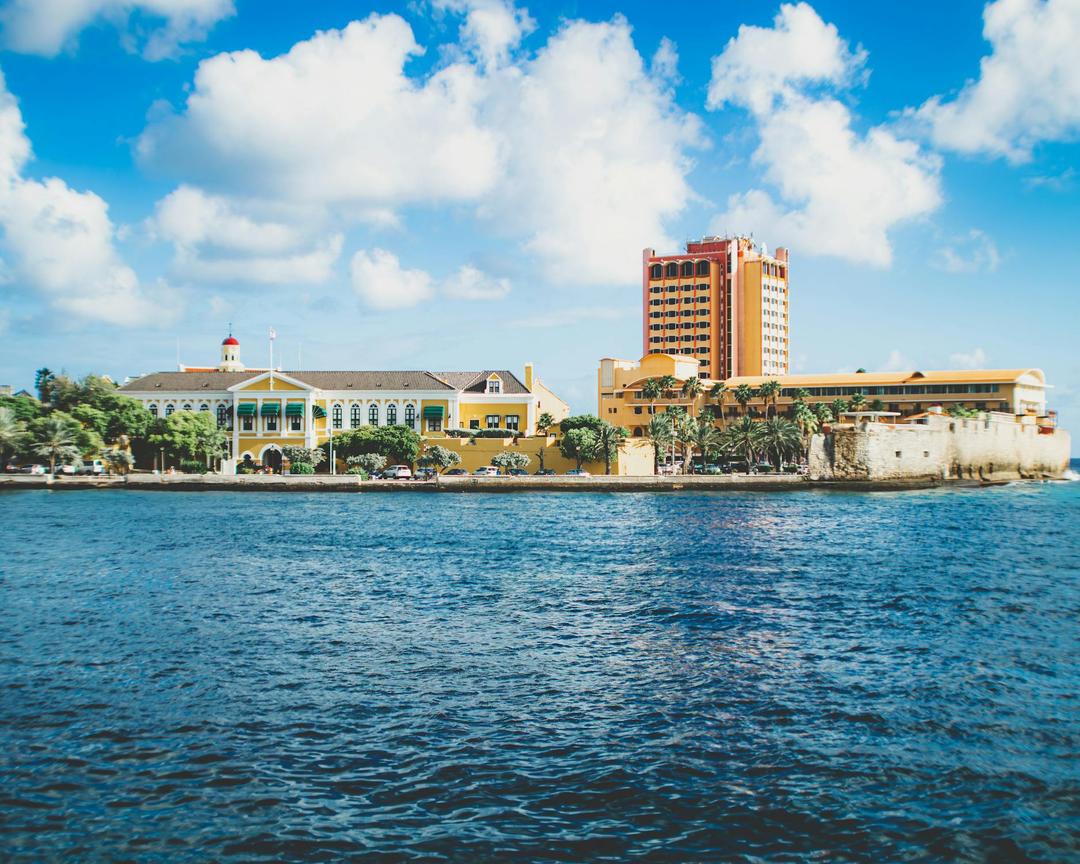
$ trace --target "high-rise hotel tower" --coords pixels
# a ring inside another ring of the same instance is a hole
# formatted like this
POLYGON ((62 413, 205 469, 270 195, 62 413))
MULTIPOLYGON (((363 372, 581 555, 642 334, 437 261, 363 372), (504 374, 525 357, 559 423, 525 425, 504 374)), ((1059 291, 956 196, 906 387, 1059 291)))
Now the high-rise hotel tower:
POLYGON ((781 247, 770 257, 765 247, 746 237, 706 237, 686 244, 685 255, 659 255, 649 247, 643 251, 643 354, 659 352, 694 356, 700 363, 699 377, 720 380, 737 376, 778 375, 789 373, 790 329, 789 319, 790 299, 788 250, 781 247))

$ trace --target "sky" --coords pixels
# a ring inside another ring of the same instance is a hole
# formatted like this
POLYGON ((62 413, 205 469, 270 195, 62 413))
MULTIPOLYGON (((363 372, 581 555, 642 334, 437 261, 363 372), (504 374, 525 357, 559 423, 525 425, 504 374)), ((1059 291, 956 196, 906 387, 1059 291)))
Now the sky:
POLYGON ((1080 415, 1077 274, 1080 270, 1080 0, 1004 0, 876 4, 856 2, 554 2, 514 5, 506 0, 414 0, 408 4, 285 0, 0 0, 0 382, 29 388, 36 368, 125 376, 216 361, 230 322, 248 365, 267 363, 269 328, 277 330, 275 363, 302 368, 520 369, 526 361, 578 411, 594 411, 597 359, 640 356, 641 249, 677 252, 688 238, 737 232, 790 250, 792 371, 1040 366, 1053 386, 1049 398, 1067 427, 1080 415))

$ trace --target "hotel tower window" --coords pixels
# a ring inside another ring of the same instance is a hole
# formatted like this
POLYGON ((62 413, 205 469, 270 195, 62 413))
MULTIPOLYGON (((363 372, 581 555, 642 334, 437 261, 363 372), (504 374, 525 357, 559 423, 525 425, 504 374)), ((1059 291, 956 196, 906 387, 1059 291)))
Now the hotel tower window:
POLYGON ((350 414, 350 423, 352 428, 359 428, 361 424, 361 408, 358 404, 351 405, 350 414))
POLYGON ((369 406, 368 418, 369 424, 375 426, 379 425, 379 407, 376 403, 369 406))
POLYGON ((407 427, 414 429, 415 427, 415 408, 412 404, 405 406, 404 413, 404 422, 407 427))
POLYGON ((391 404, 387 406, 386 419, 387 425, 397 425, 397 404, 391 404))
POLYGON ((332 409, 332 424, 334 429, 341 429, 343 420, 343 410, 341 405, 334 405, 332 409))

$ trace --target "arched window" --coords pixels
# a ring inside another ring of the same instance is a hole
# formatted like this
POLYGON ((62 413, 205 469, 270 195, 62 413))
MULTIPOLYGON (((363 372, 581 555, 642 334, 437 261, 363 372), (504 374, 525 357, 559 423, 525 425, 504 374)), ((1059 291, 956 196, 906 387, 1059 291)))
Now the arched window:
POLYGON ((416 416, 415 406, 409 403, 404 410, 404 422, 406 426, 414 429, 416 416))
POLYGON ((387 425, 397 425, 397 404, 390 404, 387 408, 386 419, 387 425))
POLYGON ((228 407, 222 403, 217 406, 217 423, 219 427, 227 427, 229 414, 228 407))
POLYGON ((668 262, 665 267, 665 276, 668 278, 672 278, 678 276, 678 267, 677 263, 673 262, 668 262))
POLYGON ((661 264, 655 264, 650 266, 650 278, 654 279, 658 279, 662 277, 662 273, 663 269, 661 264))
POLYGON ((710 271, 710 266, 708 260, 702 260, 697 262, 696 269, 696 275, 703 276, 708 276, 710 271))
POLYGON ((182 410, 188 412, 192 411, 192 405, 189 403, 182 405, 182 410))
POLYGON ((332 407, 332 422, 334 430, 342 428, 343 416, 343 410, 341 405, 337 404, 332 407))
POLYGON ((167 417, 171 415, 175 410, 175 405, 170 404, 165 407, 165 416, 167 417))
POLYGON ((361 424, 361 407, 357 404, 352 404, 350 412, 350 423, 352 428, 358 428, 361 424))
POLYGON ((147 406, 149 411, 152 416, 156 418, 158 415, 158 408, 156 404, 151 404, 147 406))
POLYGON ((209 405, 205 403, 201 403, 199 409, 200 412, 207 412, 211 409, 209 409, 209 405))
POLYGON ((373 402, 369 407, 368 416, 369 424, 375 426, 379 425, 379 406, 373 402))
POLYGON ((681 275, 685 277, 694 275, 694 263, 690 261, 686 261, 681 263, 681 275))

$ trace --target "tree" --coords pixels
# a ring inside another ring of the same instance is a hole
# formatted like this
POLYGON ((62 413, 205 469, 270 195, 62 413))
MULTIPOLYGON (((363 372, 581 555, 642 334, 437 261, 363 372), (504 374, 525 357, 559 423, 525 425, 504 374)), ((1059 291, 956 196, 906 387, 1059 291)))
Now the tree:
POLYGON ((509 450, 505 450, 492 457, 491 464, 494 466, 502 469, 508 473, 511 470, 522 470, 526 469, 532 459, 527 454, 517 451, 509 450))
POLYGON ((974 409, 967 408, 958 402, 949 406, 947 413, 953 417, 963 419, 973 419, 978 417, 980 412, 974 409))
POLYGON ((780 382, 776 380, 769 380, 762 383, 758 389, 758 392, 762 399, 765 405, 765 414, 767 419, 769 415, 769 400, 772 400, 773 415, 776 416, 778 398, 782 390, 782 386, 780 382))
POLYGON ((742 416, 724 429, 722 440, 725 448, 741 457, 747 464, 748 473, 755 460, 756 454, 760 451, 762 438, 761 428, 762 424, 747 416, 742 416))
POLYGON ((879 398, 875 398, 870 404, 870 410, 877 412, 881 412, 885 410, 885 403, 879 398))
POLYGON ((760 447, 762 452, 772 457, 771 461, 777 470, 781 469, 784 459, 798 453, 801 448, 802 441, 799 429, 792 421, 786 418, 773 417, 760 424, 760 447))
POLYGON ((574 429, 584 428, 592 431, 596 433, 605 421, 595 415, 589 414, 582 414, 569 417, 561 422, 560 429, 564 434, 574 429))
POLYGON ((118 446, 116 446, 102 452, 102 457, 108 468, 109 472, 123 475, 127 474, 130 469, 134 464, 134 459, 130 451, 123 449, 118 446))
POLYGON ((35 377, 34 386, 38 393, 39 400, 44 404, 51 403, 51 390, 52 384, 55 378, 55 374, 45 366, 36 370, 35 377))
POLYGON ((584 426, 571 429, 564 434, 559 444, 560 450, 566 458, 575 460, 576 468, 580 471, 583 463, 596 461, 599 456, 599 443, 597 434, 591 429, 584 426))
POLYGON ((418 456, 423 440, 419 434, 409 427, 401 425, 389 426, 365 426, 334 435, 334 449, 337 457, 346 459, 350 456, 360 455, 364 453, 377 453, 384 456, 394 464, 413 464, 418 456))
POLYGON ((849 406, 847 401, 841 398, 837 398, 832 401, 830 405, 833 416, 838 423, 841 422, 842 414, 847 411, 849 406))
POLYGON ((743 383, 738 385, 733 392, 734 398, 741 407, 744 417, 747 413, 747 407, 749 403, 754 396, 754 389, 747 384, 743 383))
POLYGON ((817 403, 813 405, 813 410, 820 425, 825 425, 834 422, 834 418, 830 406, 826 403, 817 403))
POLYGON ((161 418, 155 423, 154 430, 149 436, 149 442, 159 448, 163 448, 173 459, 184 459, 193 460, 200 456, 205 456, 209 460, 210 453, 225 437, 208 412, 177 411, 167 417, 161 418))
POLYGON ((671 444, 674 438, 673 425, 670 417, 666 415, 655 415, 650 420, 647 432, 654 449, 654 472, 658 472, 661 451, 666 450, 671 444))
POLYGON ((362 470, 370 477, 380 472, 386 467, 387 461, 386 457, 376 453, 366 453, 358 455, 347 457, 346 462, 350 466, 358 468, 362 470))
POLYGON ((795 401, 793 411, 793 419, 801 431, 804 436, 809 436, 815 433, 819 426, 819 421, 817 416, 811 407, 804 402, 800 401, 795 401))
POLYGON ((308 465, 313 469, 323 462, 327 457, 326 452, 321 448, 311 448, 289 445, 282 447, 282 453, 285 458, 289 460, 290 466, 303 465, 308 465))
POLYGON ((672 392, 678 384, 678 380, 672 375, 665 375, 660 377, 658 382, 662 394, 665 399, 668 399, 672 398, 672 392))
POLYGON ((0 469, 6 466, 9 458, 17 449, 26 436, 25 425, 17 419, 14 411, 6 407, 0 407, 0 469))
POLYGON ((662 392, 662 388, 659 379, 649 379, 642 385, 641 392, 641 397, 650 402, 654 402, 659 399, 662 392))
POLYGON ((536 423, 537 431, 546 436, 551 427, 555 425, 555 420, 552 414, 548 412, 542 412, 539 416, 536 423))
POLYGON ((87 403, 79 403, 71 407, 70 413, 84 428, 91 429, 95 432, 104 440, 107 434, 108 418, 104 411, 98 409, 87 403))
POLYGON ((629 438, 629 431, 624 427, 613 425, 605 420, 596 432, 598 451, 599 457, 605 462, 605 474, 610 475, 611 463, 616 457, 622 444, 629 438))
POLYGON ((96 455, 105 447, 101 438, 93 429, 86 428, 76 419, 65 412, 54 410, 48 414, 39 417, 27 424, 28 441, 32 452, 37 453, 33 450, 34 442, 38 441, 45 435, 49 420, 54 420, 65 426, 69 431, 73 443, 80 455, 96 455))
POLYGON ((54 475, 57 461, 63 464, 77 461, 81 455, 80 451, 75 442, 75 434, 69 424, 63 418, 49 417, 44 420, 39 436, 35 439, 34 450, 37 454, 49 460, 50 466, 50 473, 54 475))
POLYGON ((0 395, 0 406, 11 410, 16 420, 26 423, 43 415, 47 409, 39 401, 31 396, 14 396, 0 395))
POLYGON ((850 402, 850 406, 853 411, 860 411, 864 406, 866 399, 865 394, 860 391, 858 391, 852 395, 850 402))
POLYGON ((674 438, 679 447, 683 460, 683 472, 692 474, 692 458, 698 423, 694 418, 686 415, 682 415, 675 418, 674 427, 674 438))
POLYGON ((682 394, 690 399, 691 409, 696 403, 696 399, 700 396, 704 389, 704 385, 699 377, 695 376, 685 380, 681 388, 682 394))
POLYGON ((435 445, 426 448, 416 461, 422 467, 432 467, 435 471, 436 483, 438 483, 441 472, 461 462, 461 457, 458 453, 439 445, 435 445))
POLYGON ((726 419, 724 413, 724 398, 728 389, 724 382, 716 382, 710 390, 709 396, 715 400, 719 409, 721 423, 726 425, 726 419))
POLYGON ((720 432, 710 420, 699 418, 694 424, 691 439, 693 445, 701 455, 704 463, 708 463, 711 457, 722 449, 722 437, 720 432))

